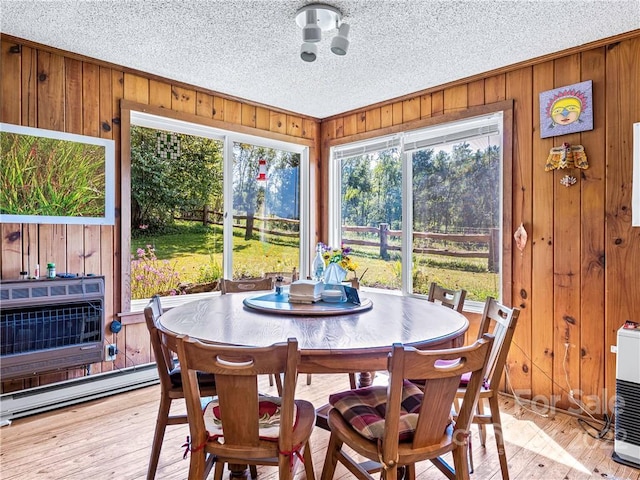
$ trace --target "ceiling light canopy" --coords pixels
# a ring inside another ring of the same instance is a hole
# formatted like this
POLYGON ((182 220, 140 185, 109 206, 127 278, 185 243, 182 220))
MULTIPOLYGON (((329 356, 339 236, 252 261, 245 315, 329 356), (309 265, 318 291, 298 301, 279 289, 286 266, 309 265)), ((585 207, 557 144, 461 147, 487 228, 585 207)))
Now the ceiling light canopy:
POLYGON ((349 25, 345 23, 341 23, 342 19, 342 13, 336 8, 329 5, 318 3, 312 3, 299 9, 296 14, 296 22, 302 29, 302 38, 303 42, 300 52, 301 59, 307 62, 312 62, 316 60, 317 56, 317 48, 316 44, 320 42, 322 38, 322 32, 328 32, 332 30, 338 30, 338 34, 332 39, 331 50, 334 54, 341 56, 346 55, 349 45, 349 25))

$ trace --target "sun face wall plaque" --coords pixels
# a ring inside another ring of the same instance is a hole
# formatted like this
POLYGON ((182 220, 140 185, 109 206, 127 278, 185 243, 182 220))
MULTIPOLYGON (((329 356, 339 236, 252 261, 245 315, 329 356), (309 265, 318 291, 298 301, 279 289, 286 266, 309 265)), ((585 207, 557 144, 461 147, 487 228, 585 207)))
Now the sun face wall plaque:
POLYGON ((540 126, 541 138, 564 135, 593 129, 592 88, 592 80, 586 81, 540 93, 540 126))

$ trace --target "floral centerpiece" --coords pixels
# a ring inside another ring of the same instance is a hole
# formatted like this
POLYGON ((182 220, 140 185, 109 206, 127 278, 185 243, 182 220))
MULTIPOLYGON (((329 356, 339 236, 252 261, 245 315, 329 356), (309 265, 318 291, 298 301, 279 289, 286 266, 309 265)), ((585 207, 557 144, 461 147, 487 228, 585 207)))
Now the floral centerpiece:
POLYGON ((350 256, 352 249, 349 247, 334 248, 323 244, 323 257, 325 261, 325 265, 327 266, 332 263, 336 263, 346 270, 351 271, 355 274, 358 264, 354 262, 350 256))
POLYGON ((351 255, 352 249, 343 245, 339 248, 335 248, 322 244, 323 256, 327 270, 333 264, 334 264, 340 267, 344 270, 345 274, 350 271, 354 273, 353 281, 357 282, 358 278, 356 272, 358 265, 352 258, 351 255))

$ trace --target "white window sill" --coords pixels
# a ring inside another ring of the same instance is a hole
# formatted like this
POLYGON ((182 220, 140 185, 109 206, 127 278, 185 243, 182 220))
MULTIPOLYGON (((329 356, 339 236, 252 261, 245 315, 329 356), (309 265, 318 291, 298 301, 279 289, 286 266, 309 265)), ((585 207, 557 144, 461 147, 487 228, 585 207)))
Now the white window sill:
MULTIPOLYGON (((221 295, 219 291, 207 292, 192 294, 161 297, 161 303, 164 310, 170 309, 189 302, 205 298, 209 298, 221 295)), ((484 302, 466 300, 464 306, 464 312, 482 314, 484 310, 484 302)), ((150 299, 138 299, 131 301, 131 309, 130 313, 134 313, 143 312, 150 299)), ((368 291, 392 295, 401 295, 401 291, 366 287, 361 287, 362 292, 368 291)), ((426 296, 418 296, 421 298, 426 298, 426 296)))
MULTIPOLYGON (((219 291, 214 292, 208 292, 189 294, 185 295, 165 296, 161 297, 161 303, 164 310, 170 309, 186 303, 204 298, 208 298, 221 295, 219 291)), ((149 302, 149 299, 137 299, 131 301, 131 313, 142 312, 149 302)))

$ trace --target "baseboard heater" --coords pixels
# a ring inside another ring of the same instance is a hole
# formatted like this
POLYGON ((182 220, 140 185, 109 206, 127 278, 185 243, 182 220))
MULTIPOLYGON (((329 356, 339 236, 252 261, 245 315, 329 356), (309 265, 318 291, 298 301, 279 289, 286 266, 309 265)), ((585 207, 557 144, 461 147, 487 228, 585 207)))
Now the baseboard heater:
POLYGON ((43 386, 26 389, 0 395, 0 426, 9 425, 14 419, 92 400, 128 391, 153 385, 159 383, 156 364, 152 363, 139 366, 125 368, 118 371, 100 373, 43 386))

